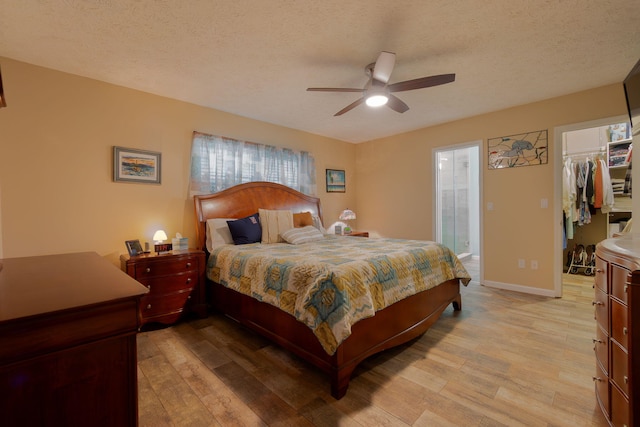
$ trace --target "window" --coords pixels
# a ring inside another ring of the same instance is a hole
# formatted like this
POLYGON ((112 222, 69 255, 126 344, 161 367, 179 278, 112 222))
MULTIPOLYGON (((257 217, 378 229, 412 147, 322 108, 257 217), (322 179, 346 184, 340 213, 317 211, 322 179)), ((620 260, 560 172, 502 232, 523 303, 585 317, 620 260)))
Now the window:
POLYGON ((315 165, 314 158, 307 152, 242 141, 224 137, 194 132, 193 136, 190 187, 192 195, 214 193, 238 184, 254 181, 268 181, 282 184, 309 195, 315 195, 316 190, 315 177, 315 165))

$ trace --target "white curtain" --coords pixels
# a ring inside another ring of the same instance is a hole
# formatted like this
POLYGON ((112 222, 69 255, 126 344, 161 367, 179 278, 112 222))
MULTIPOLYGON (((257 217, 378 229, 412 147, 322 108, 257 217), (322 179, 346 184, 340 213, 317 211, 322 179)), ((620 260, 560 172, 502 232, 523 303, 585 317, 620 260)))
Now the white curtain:
POLYGON ((268 181, 282 184, 309 195, 315 195, 316 191, 314 158, 307 152, 288 149, 242 141, 224 137, 194 132, 192 146, 190 195, 214 193, 238 184, 254 181, 268 181))

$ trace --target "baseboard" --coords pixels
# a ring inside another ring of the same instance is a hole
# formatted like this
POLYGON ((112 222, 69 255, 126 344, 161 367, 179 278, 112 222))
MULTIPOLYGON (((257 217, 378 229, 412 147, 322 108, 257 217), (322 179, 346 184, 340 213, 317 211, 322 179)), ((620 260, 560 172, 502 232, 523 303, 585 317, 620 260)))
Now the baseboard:
POLYGON ((555 297, 555 293, 553 289, 543 289, 520 285, 511 284, 491 281, 486 280, 482 282, 482 285, 494 288, 536 295, 548 297, 555 297))

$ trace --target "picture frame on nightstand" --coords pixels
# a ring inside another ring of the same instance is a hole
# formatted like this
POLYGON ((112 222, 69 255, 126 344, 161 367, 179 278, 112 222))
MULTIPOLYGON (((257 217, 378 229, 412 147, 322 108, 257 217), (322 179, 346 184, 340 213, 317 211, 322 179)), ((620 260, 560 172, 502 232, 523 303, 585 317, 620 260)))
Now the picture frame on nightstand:
POLYGON ((144 252, 141 245, 139 240, 137 239, 135 240, 131 240, 125 241, 125 245, 126 245, 129 256, 136 256, 144 253, 144 252))

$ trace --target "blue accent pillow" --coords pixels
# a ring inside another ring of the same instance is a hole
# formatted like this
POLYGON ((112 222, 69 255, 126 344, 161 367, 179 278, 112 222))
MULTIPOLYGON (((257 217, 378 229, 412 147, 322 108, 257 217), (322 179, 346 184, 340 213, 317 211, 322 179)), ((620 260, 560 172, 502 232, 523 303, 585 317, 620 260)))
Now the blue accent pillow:
POLYGON ((257 213, 247 217, 232 221, 227 221, 230 232, 235 245, 247 244, 261 242, 262 238, 262 230, 259 219, 259 214, 257 213))

